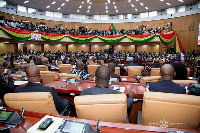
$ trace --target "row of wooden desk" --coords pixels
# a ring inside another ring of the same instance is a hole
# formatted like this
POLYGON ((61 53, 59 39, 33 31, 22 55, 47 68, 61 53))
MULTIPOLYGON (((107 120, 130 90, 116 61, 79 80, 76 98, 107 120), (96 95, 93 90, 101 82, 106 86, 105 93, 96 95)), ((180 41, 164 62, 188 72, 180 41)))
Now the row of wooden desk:
MULTIPOLYGON (((100 129, 102 133, 140 133, 160 132, 166 132, 170 130, 173 131, 178 131, 195 132, 199 132, 196 130, 191 130, 172 128, 166 128, 151 126, 140 125, 136 124, 120 123, 106 122, 100 121, 100 129)), ((24 111, 25 121, 23 122, 15 128, 11 128, 11 133, 26 133, 29 128, 35 124, 45 116, 47 114, 36 113, 34 112, 24 111)), ((96 127, 97 121, 93 120, 79 119, 79 118, 64 116, 58 116, 56 117, 61 117, 65 119, 70 120, 76 121, 83 122, 91 124, 94 129, 96 129, 96 127)), ((6 126, 0 124, 0 129, 6 128, 6 126)), ((21 112, 19 110, 15 110, 19 113, 21 112)), ((10 108, 9 110, 11 110, 10 108)))

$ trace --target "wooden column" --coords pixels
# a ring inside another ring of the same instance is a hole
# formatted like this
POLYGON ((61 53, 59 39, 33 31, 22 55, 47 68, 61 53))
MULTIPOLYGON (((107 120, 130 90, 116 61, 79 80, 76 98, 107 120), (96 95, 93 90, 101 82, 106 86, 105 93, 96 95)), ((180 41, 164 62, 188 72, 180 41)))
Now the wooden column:
POLYGON ((68 52, 68 44, 66 44, 66 52, 68 52))
POLYGON ((17 54, 18 52, 18 43, 14 43, 14 54, 17 54))
POLYGON ((91 44, 89 44, 89 51, 91 54, 91 44))
POLYGON ((41 52, 44 53, 44 44, 41 44, 41 52))

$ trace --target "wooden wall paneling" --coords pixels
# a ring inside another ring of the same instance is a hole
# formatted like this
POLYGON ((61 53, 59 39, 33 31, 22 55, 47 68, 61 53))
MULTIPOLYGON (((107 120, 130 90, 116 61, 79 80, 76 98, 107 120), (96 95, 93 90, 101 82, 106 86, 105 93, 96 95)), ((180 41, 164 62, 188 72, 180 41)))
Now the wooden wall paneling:
POLYGON ((35 52, 39 50, 40 52, 41 50, 41 45, 39 44, 30 44, 28 45, 27 46, 27 50, 31 49, 35 51, 35 52))
POLYGON ((14 44, 8 44, 0 43, 0 53, 14 52, 14 44))

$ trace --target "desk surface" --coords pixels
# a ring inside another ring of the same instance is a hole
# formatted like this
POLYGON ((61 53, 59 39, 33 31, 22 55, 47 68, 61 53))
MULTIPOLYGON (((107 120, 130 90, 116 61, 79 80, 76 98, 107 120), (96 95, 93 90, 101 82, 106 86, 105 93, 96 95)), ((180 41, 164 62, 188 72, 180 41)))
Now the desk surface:
MULTIPOLYGON (((191 130, 172 128, 164 128, 152 126, 147 126, 134 124, 122 123, 104 122, 102 120, 100 123, 100 129, 102 133, 134 133, 138 132, 141 133, 158 132, 167 132, 167 130, 173 130, 184 131, 195 132, 199 132, 196 130, 191 130)), ((45 114, 35 113, 27 111, 24 112, 25 119, 26 120, 15 128, 11 128, 11 132, 14 133, 25 133, 29 128, 35 124, 47 114, 45 114)), ((72 120, 73 120, 90 123, 93 127, 95 130, 96 126, 96 121, 92 120, 80 119, 74 117, 62 116, 57 116, 65 119, 72 120)), ((4 128, 7 126, 3 125, 0 125, 0 129, 4 128)), ((20 112, 18 111, 17 111, 18 113, 20 112)))
MULTIPOLYGON (((58 81, 54 81, 45 85, 46 86, 50 86, 55 88, 57 93, 69 93, 80 94, 82 90, 96 86, 94 85, 96 84, 92 81, 83 81, 82 84, 69 84, 64 81, 60 81, 62 80, 58 81), (63 85, 67 85, 66 87, 63 85)), ((135 97, 140 98, 144 97, 143 96, 143 94, 145 90, 145 84, 134 83, 128 82, 121 82, 120 81, 119 86, 124 86, 125 88, 125 94, 129 89, 134 90, 135 94, 135 97)), ((112 85, 110 88, 113 89, 112 85)))

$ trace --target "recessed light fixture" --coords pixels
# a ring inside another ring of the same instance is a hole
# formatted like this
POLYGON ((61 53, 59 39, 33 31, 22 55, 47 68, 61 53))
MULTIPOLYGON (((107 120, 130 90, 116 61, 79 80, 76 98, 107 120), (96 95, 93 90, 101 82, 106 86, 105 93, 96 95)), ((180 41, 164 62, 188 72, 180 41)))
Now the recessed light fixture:
POLYGON ((107 4, 106 2, 105 4, 107 4))
POLYGON ((115 4, 115 2, 112 3, 115 4))
POLYGON ((135 0, 138 1, 140 0, 135 0))
POLYGON ((87 3, 91 2, 89 1, 91 0, 87 0, 87 3))
POLYGON ((66 4, 64 3, 60 6, 64 6, 66 4))
POLYGON ((51 3, 53 4, 57 3, 55 2, 55 1, 51 3))
POLYGON ((132 7, 136 7, 132 4, 131 5, 132 7))
POLYGON ((82 8, 82 5, 80 5, 79 8, 82 8))
POLYGON ((92 2, 88 3, 91 4, 92 4, 92 2))
POLYGON ((84 4, 84 2, 81 3, 84 4))
POLYGON ((107 0, 108 3, 110 3, 110 0, 107 0))
POLYGON ((161 2, 165 0, 160 0, 161 2))
POLYGON ((170 3, 166 3, 168 5, 172 5, 170 3))
POLYGON ((145 9, 148 9, 148 7, 145 7, 145 9))
POLYGON ((143 2, 142 4, 141 2, 140 5, 144 6, 143 2))
POLYGON ((105 8, 108 9, 107 5, 105 8))
POLYGON ((138 11, 136 8, 135 11, 138 11))
POLYGON ((56 10, 60 10, 60 6, 59 8, 56 10))
POLYGON ((79 12, 79 10, 76 11, 79 12))
POLYGON ((128 2, 131 2, 131 0, 128 0, 128 2))
POLYGON ((115 11, 118 12, 118 10, 115 11))
POLYGON ((117 6, 114 6, 115 9, 117 9, 117 6))
POLYGON ((89 10, 86 11, 89 12, 89 10))
POLYGON ((108 13, 108 10, 106 10, 106 13, 108 13))
POLYGON ((23 3, 28 3, 29 1, 28 0, 23 3))
POLYGON ((88 6, 88 9, 92 8, 90 7, 92 6, 88 6))
POLYGON ((48 8, 50 8, 50 6, 45 7, 48 8))
POLYGON ((182 0, 177 0, 180 2, 185 2, 182 0))

